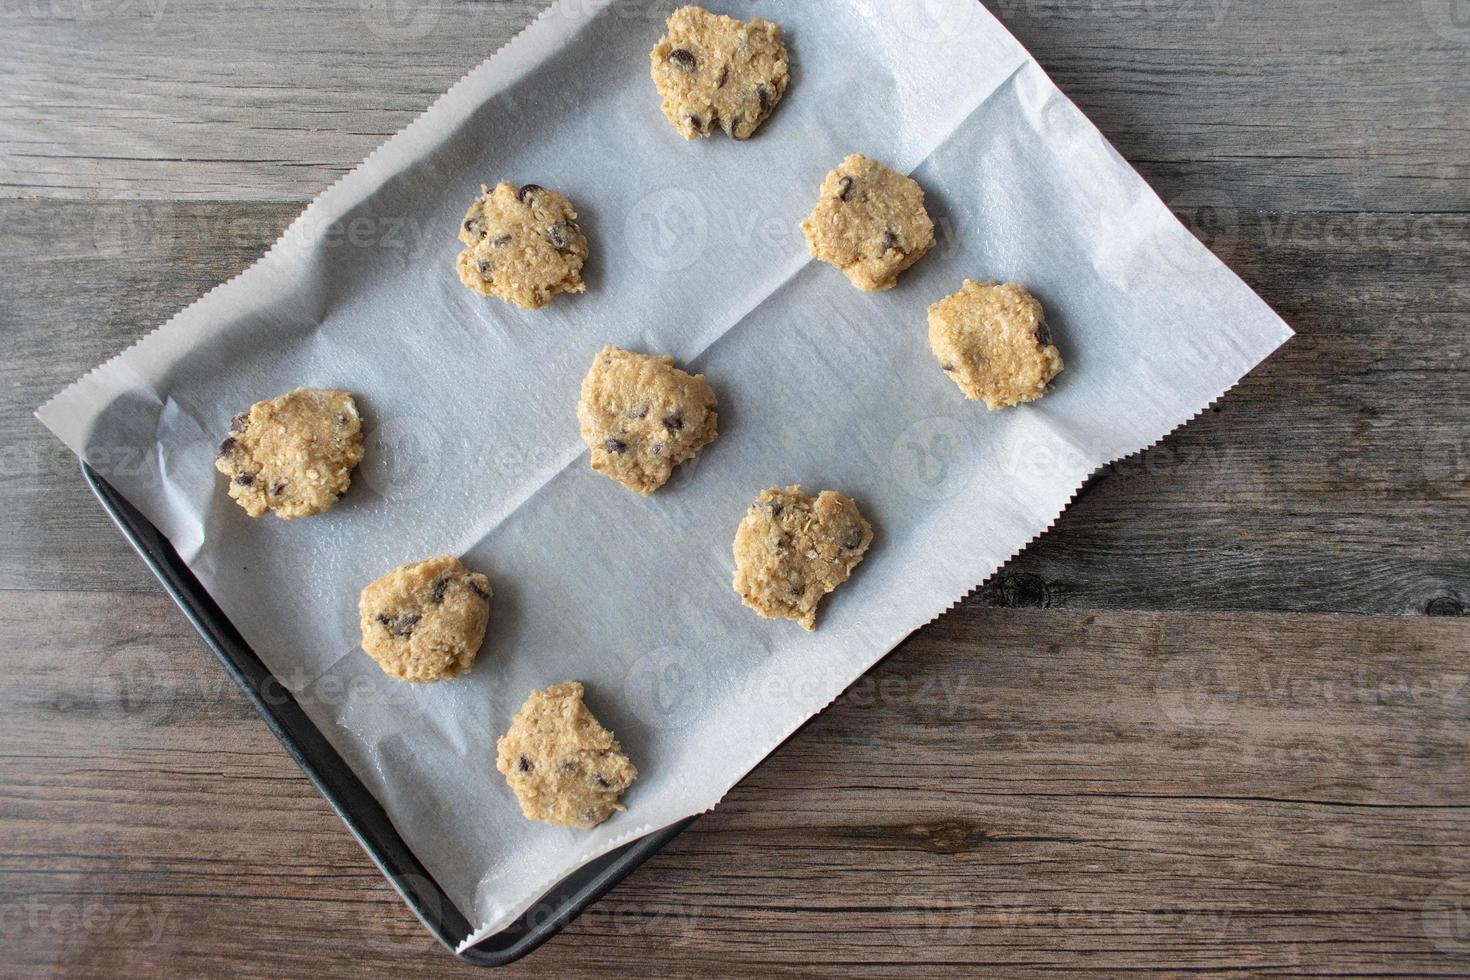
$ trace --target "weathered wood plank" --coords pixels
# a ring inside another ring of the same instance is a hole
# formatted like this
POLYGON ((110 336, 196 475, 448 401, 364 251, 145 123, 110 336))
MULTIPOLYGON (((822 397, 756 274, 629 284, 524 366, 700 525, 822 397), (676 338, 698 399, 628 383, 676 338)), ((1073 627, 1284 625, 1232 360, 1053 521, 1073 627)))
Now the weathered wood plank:
MULTIPOLYGON (((1462 613, 1470 601, 1470 412, 1470 364, 1460 355, 1470 312, 1470 215, 1326 215, 1213 210, 1186 212, 1216 249, 1293 324, 1300 334, 1212 410, 1143 455, 1117 464, 1046 534, 969 602, 1090 608, 1300 610, 1399 614, 1462 613)), ((82 487, 72 459, 28 414, 41 401, 217 283, 244 269, 296 213, 296 204, 0 201, 0 294, 0 332, 10 339, 12 357, 0 362, 0 481, 10 505, 0 513, 0 588, 152 588, 147 574, 117 539, 82 487), (51 560, 61 550, 75 557, 76 565, 51 560)))
MULTIPOLYGON (((343 174, 539 12, 542 0, 505 0, 468 4, 333 1, 307 5, 151 0, 34 0, 5 8, 0 35, 0 194, 81 197, 306 200, 343 174)), ((1275 209, 1462 211, 1470 200, 1470 164, 1467 160, 1470 33, 1451 0, 1371 0, 1247 5, 1226 0, 994 0, 991 7, 1172 204, 1275 209)), ((648 23, 650 45, 659 32, 656 18, 648 23)), ((909 4, 894 16, 919 16, 909 4)))
POLYGON ((1470 600, 1470 525, 1465 516, 1470 497, 1470 376, 1463 352, 1470 311, 1470 223, 1465 215, 1335 215, 1189 210, 1186 217, 1211 229, 1205 238, 1299 333, 1215 407, 1147 453, 1119 464, 1006 572, 1024 578, 1001 579, 978 600, 1092 606, 1464 614, 1470 600))
POLYGON ((81 480, 76 458, 31 416, 37 406, 80 375, 128 346, 219 283, 246 269, 301 210, 298 204, 233 206, 150 202, 98 205, 63 202, 0 200, 0 332, 9 348, 0 368, 0 485, 10 505, 0 510, 0 588, 157 589, 152 576, 120 539, 81 480), (76 562, 57 562, 59 554, 70 554, 76 562))
MULTIPOLYGON (((1463 972, 1470 949, 1453 916, 1470 902, 1470 742, 1464 622, 1324 616, 1145 614, 959 609, 912 639, 752 774, 720 806, 531 960, 521 972, 585 976, 626 969, 626 956, 648 975, 728 976, 832 969, 872 976, 1004 965, 1013 970, 1272 968, 1286 973, 1463 972)), ((14 661, 0 682, 5 763, 0 768, 0 915, 9 969, 116 977, 156 966, 184 975, 352 970, 358 976, 449 966, 162 596, 7 592, 0 606, 14 661)))
MULTIPOLYGON (((1470 307, 1470 28, 1452 0, 1248 5, 1222 0, 993 0, 996 12, 1200 234, 1299 330, 1299 337, 1200 420, 1107 475, 997 580, 912 640, 740 785, 724 804, 514 973, 708 975, 1047 973, 1111 969, 1463 975, 1470 971, 1466 623, 1470 595, 1470 380, 1462 352, 1470 307), (1248 610, 1385 612, 1395 618, 1257 614, 1248 610)), ((453 970, 224 677, 85 493, 69 455, 28 416, 44 397, 252 260, 300 208, 531 18, 542 0, 406 5, 334 1, 302 9, 209 2, 43 0, 0 8, 0 395, 0 590, 0 621, 12 658, 0 684, 0 933, 7 972, 90 975, 376 973, 453 970)))

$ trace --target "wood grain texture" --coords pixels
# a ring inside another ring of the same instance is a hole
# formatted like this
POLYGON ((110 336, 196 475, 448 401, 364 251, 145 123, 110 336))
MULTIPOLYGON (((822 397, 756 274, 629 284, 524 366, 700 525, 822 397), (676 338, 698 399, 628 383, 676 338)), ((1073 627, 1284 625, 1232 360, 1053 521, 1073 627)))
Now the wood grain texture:
MULTIPOLYGON (((0 58, 0 193, 79 197, 307 200, 350 168, 541 11, 541 0, 450 3, 440 0, 336 0, 312 5, 125 0, 28 0, 5 6, 4 56, 0 58)), ((1462 152, 1470 125, 1463 107, 1470 102, 1470 32, 1454 0, 1368 0, 1251 4, 1227 0, 995 0, 991 8, 1171 202, 1265 208, 1431 211, 1464 209, 1470 190, 1470 164, 1462 152)), ((915 4, 905 1, 891 16, 917 16, 915 4)), ((650 44, 658 36, 659 18, 649 19, 650 44)))
MULTIPOLYGON (((1346 0, 1247 5, 1236 0, 996 0, 991 7, 1201 237, 1291 322, 1299 336, 1200 418, 1147 452, 1109 468, 1049 532, 962 605, 916 635, 747 778, 727 800, 510 975, 1070 975, 1086 970, 1324 975, 1470 975, 1470 520, 1470 274, 1470 22, 1458 0, 1346 0)), ((0 524, 0 629, 10 658, 0 678, 0 975, 303 976, 465 972, 434 944, 266 730, 86 493, 73 460, 29 415, 50 394, 255 259, 302 206, 536 15, 541 0, 224 4, 211 0, 32 0, 0 6, 0 524)))
MULTIPOLYGON (((1470 768, 1447 763, 1470 755, 1470 683, 1460 622, 1258 614, 1085 613, 962 608, 910 640, 746 779, 722 804, 513 974, 579 975, 636 963, 645 975, 800 973, 826 967, 872 976, 1003 965, 1040 973, 1060 967, 1272 968, 1288 973, 1412 970, 1449 973, 1470 968, 1468 937, 1445 931, 1470 902, 1470 768)), ((449 966, 165 600, 153 595, 6 592, 0 602, 19 655, 3 680, 5 764, 0 770, 0 925, 14 968, 58 968, 77 976, 131 975, 162 963, 172 975, 285 974, 449 966)))
MULTIPOLYGON (((1100 608, 1322 611, 1405 615, 1465 611, 1470 598, 1470 411, 1470 362, 1463 356, 1470 303, 1470 214, 1405 216, 1365 213, 1335 216, 1216 210, 1184 214, 1210 227, 1210 244, 1292 323, 1299 335, 1200 418, 1149 451, 1108 468, 1056 526, 968 603, 1100 608)), ((74 459, 27 413, 44 399, 252 261, 296 215, 296 205, 192 202, 71 202, 0 200, 0 290, 17 301, 0 309, 0 331, 15 337, 20 356, 0 364, 0 435, 8 449, 0 480, 12 505, 0 514, 0 587, 151 588, 149 575, 102 530, 106 524, 78 483, 74 459), (83 581, 46 558, 60 535, 90 571, 83 581), (105 275, 56 276, 66 268, 101 269, 105 275), (45 317, 45 330, 25 323, 32 310, 45 317)))

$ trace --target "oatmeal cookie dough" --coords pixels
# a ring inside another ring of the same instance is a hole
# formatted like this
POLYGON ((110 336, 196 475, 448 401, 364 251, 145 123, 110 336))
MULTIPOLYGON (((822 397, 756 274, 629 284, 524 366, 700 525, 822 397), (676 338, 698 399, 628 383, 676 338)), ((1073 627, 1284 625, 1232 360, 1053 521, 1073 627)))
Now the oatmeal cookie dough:
POLYGON ((576 221, 577 213, 564 195, 532 183, 519 187, 503 181, 490 190, 482 186, 482 196, 471 205, 460 226, 459 239, 466 246, 457 257, 456 267, 463 285, 483 295, 498 297, 529 310, 543 308, 556 293, 585 291, 580 271, 588 254, 588 241, 576 221))
POLYGON ((650 53, 650 72, 662 100, 663 113, 687 140, 706 138, 721 127, 735 140, 747 140, 772 112, 786 90, 789 79, 788 61, 780 26, 758 17, 742 22, 692 5, 677 9, 668 19, 667 32, 650 53))
POLYGON ((497 768, 519 800, 525 818, 581 829, 593 828, 615 812, 626 809, 618 799, 639 775, 612 733, 603 728, 583 703, 583 685, 574 680, 532 692, 497 745, 497 768))
POLYGON ((773 487, 763 491, 749 508, 736 533, 733 546, 736 569, 733 586, 745 604, 766 617, 793 619, 810 631, 815 629, 816 609, 822 598, 848 579, 854 567, 861 562, 874 534, 852 500, 834 491, 822 491, 815 499, 801 492, 799 485, 785 488, 773 487))
POLYGON ((583 382, 577 410, 582 436, 591 451, 591 467, 637 493, 648 496, 668 481, 673 467, 692 457, 717 437, 716 396, 703 375, 691 375, 675 367, 672 357, 633 353, 608 345, 597 356, 583 382))
POLYGON ((1003 408, 1039 398, 1064 365, 1058 349, 1052 345, 1040 304, 1024 287, 1016 284, 980 284, 967 279, 957 292, 930 305, 928 313, 930 345, 941 366, 969 400, 983 399, 989 409, 1003 408))
POLYGON ((229 478, 228 493, 251 517, 259 517, 270 511, 285 519, 315 515, 331 508, 348 491, 350 474, 363 457, 361 419, 352 394, 341 390, 303 388, 256 404, 231 419, 229 435, 218 446, 214 466, 229 478))
POLYGON ((924 207, 924 194, 917 182, 859 154, 852 154, 825 177, 817 206, 801 226, 812 256, 841 270, 853 285, 864 291, 882 291, 894 287, 898 275, 921 259, 935 244, 933 223, 924 207))
POLYGON ((402 565, 365 587, 358 602, 363 649, 392 677, 413 682, 431 682, 456 676, 470 668, 483 642, 488 621, 491 587, 486 575, 470 571, 454 556, 442 556, 402 565))

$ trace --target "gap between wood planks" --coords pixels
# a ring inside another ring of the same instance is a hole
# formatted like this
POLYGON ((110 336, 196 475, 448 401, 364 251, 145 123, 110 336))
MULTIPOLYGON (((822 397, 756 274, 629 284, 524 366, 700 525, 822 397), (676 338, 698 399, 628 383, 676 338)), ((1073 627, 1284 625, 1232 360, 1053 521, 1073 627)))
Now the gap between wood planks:
MULTIPOLYGON (((959 609, 921 631, 754 771, 712 812, 519 969, 601 975, 627 956, 661 975, 746 975, 783 968, 939 972, 986 961, 1022 973, 1029 969, 1229 969, 1271 965, 1290 972, 1454 971, 1464 955, 1451 928, 1470 872, 1470 775, 1465 631, 1456 621, 1275 614, 1083 613, 1053 610, 959 609)), ((12 965, 64 964, 75 975, 119 975, 158 961, 189 973, 249 968, 277 973, 351 963, 354 975, 453 965, 412 919, 163 595, 0 593, 0 621, 36 624, 17 633, 3 688, 0 831, 0 893, 5 894, 7 954, 12 965), (87 913, 93 929, 57 930, 49 918, 87 913), (99 651, 99 630, 117 639, 99 651)))

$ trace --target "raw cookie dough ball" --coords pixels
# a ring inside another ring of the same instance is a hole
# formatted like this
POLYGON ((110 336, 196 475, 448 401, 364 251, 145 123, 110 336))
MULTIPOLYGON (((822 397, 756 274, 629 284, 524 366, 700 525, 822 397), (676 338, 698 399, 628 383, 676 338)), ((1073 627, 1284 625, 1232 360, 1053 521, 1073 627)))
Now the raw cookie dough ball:
POLYGON ((518 188, 503 181, 491 189, 482 188, 482 196, 471 205, 461 225, 459 237, 466 247, 457 258, 456 267, 463 285, 483 295, 495 296, 528 309, 542 309, 556 293, 585 291, 580 271, 588 254, 588 244, 569 200, 559 193, 532 183, 518 188))
POLYGON ((784 94, 789 80, 787 53, 781 39, 781 27, 758 17, 746 22, 715 14, 694 5, 677 9, 668 19, 667 32, 650 53, 651 75, 662 100, 662 111, 686 139, 705 138, 720 127, 736 140, 748 139, 771 113, 784 94))
POLYGON ((691 375, 673 366, 672 357, 637 354, 608 345, 597 356, 583 383, 577 410, 582 436, 591 451, 591 466, 639 494, 650 495, 667 481, 674 466, 692 457, 717 437, 716 396, 702 375, 691 375))
POLYGON ((1020 284, 982 285, 967 279, 957 292, 929 306, 929 343, 943 370, 948 373, 968 399, 983 399, 991 410, 1037 399, 1064 366, 1059 351, 1051 344, 1040 303, 1020 284))
POLYGON ((854 567, 861 562, 874 534, 852 500, 834 491, 823 491, 814 500, 794 485, 783 489, 775 486, 764 491, 749 508, 736 533, 733 546, 736 569, 733 586, 745 604, 766 617, 793 619, 810 631, 815 629, 816 609, 822 598, 848 579, 854 567))
POLYGON ((581 829, 590 829, 624 808, 618 799, 637 777, 637 771, 611 733, 601 726, 583 702, 583 685, 574 680, 532 692, 497 745, 497 768, 519 800, 525 818, 581 829))
POLYGON ((361 421, 353 396, 346 391, 304 388, 255 404, 230 420, 230 433, 217 448, 215 468, 230 478, 227 492, 253 518, 271 511, 283 519, 311 516, 330 509, 348 491, 351 472, 363 457, 361 421))
POLYGON ((359 606, 362 647, 391 677, 414 682, 429 682, 454 677, 470 668, 485 637, 491 588, 486 575, 468 571, 456 557, 440 556, 400 566, 362 589, 359 606))
POLYGON ((893 287, 899 274, 921 259, 935 245, 934 226, 924 207, 924 193, 915 181, 859 154, 852 154, 825 178, 817 206, 801 226, 812 256, 841 270, 855 287, 865 291, 882 291, 893 287))

